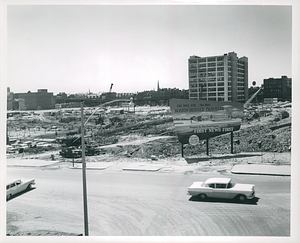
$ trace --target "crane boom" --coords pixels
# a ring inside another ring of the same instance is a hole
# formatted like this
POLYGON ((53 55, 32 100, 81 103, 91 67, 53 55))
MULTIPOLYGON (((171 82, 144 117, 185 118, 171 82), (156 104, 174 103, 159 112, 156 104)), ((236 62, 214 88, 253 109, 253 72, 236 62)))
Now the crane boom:
POLYGON ((264 87, 260 87, 258 91, 257 91, 245 102, 244 107, 245 108, 249 107, 248 106, 252 101, 258 94, 262 89, 264 87))
POLYGON ((111 85, 109 91, 110 93, 112 91, 113 83, 111 83, 111 85))

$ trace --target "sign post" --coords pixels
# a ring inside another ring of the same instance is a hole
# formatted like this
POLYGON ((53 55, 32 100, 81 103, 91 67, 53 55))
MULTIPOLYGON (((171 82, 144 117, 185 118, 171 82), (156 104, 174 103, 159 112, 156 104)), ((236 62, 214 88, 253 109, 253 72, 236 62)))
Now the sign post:
POLYGON ((233 132, 231 132, 231 154, 233 154, 233 132))
POLYGON ((209 155, 209 140, 207 137, 206 142, 206 153, 208 157, 209 155))

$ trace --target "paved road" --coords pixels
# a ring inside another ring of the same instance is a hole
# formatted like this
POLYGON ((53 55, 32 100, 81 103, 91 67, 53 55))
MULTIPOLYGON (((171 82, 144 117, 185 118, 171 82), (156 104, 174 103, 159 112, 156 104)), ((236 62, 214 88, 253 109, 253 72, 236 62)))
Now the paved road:
MULTIPOLYGON (((103 170, 87 170, 88 191, 89 232, 91 236, 290 236, 290 177, 249 175, 231 175, 237 182, 255 184, 258 201, 245 204, 229 201, 215 200, 201 201, 186 194, 187 187, 195 181, 201 181, 213 176, 225 176, 214 174, 173 173, 103 170)), ((81 170, 75 170, 64 168, 50 170, 46 168, 16 168, 12 167, 7 169, 7 178, 18 177, 36 177, 37 188, 12 199, 7 202, 7 213, 10 222, 7 226, 8 232, 38 230, 52 230, 78 234, 83 233, 83 212, 81 170)))

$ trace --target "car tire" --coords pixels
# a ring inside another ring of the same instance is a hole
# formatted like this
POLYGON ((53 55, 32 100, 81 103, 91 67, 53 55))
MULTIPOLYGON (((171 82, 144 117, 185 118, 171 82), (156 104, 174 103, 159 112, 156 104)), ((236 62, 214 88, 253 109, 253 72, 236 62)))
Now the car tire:
POLYGON ((30 184, 27 186, 27 190, 31 190, 33 186, 34 185, 30 184))
POLYGON ((246 197, 245 195, 238 195, 238 200, 241 202, 245 202, 247 198, 246 197))
POLYGON ((203 200, 207 199, 207 195, 203 193, 202 193, 200 194, 199 195, 200 199, 203 200))
POLYGON ((8 194, 6 198, 7 198, 8 201, 11 197, 11 194, 8 194))

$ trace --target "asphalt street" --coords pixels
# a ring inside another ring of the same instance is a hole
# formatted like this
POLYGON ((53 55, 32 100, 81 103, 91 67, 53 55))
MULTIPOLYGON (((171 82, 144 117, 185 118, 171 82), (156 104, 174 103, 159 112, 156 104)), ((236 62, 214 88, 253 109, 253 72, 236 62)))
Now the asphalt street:
MULTIPOLYGON (((224 174, 195 174, 189 171, 182 173, 171 173, 140 171, 112 170, 87 170, 89 230, 91 236, 290 236, 290 177, 282 176, 224 174), (233 177, 236 182, 255 184, 257 199, 242 204, 231 200, 212 200, 202 201, 197 198, 187 195, 187 188, 195 181, 202 181, 209 177, 233 177)), ((36 179, 36 189, 13 198, 7 202, 7 232, 39 230, 48 230, 82 234, 84 230, 82 188, 82 175, 80 170, 65 168, 19 167, 7 167, 7 178, 23 177, 36 179)))

